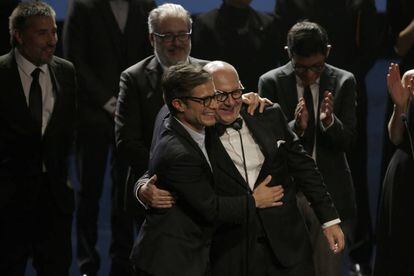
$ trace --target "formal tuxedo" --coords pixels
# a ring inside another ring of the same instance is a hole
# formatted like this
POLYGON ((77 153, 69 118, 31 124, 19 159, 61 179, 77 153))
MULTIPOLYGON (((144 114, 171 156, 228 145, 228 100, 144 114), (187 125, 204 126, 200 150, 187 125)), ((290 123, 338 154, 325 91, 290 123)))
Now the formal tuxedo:
MULTIPOLYGON (((302 144, 309 143, 310 136, 315 135, 315 160, 341 219, 344 232, 348 239, 351 233, 350 224, 356 213, 355 196, 351 174, 347 161, 345 152, 349 149, 355 138, 356 117, 355 112, 355 81, 353 75, 348 72, 327 64, 319 79, 319 93, 318 106, 315 110, 319 115, 319 107, 325 91, 330 90, 334 97, 333 117, 333 124, 323 131, 318 115, 313 130, 308 126, 300 140, 302 144)), ((295 123, 294 115, 298 100, 296 75, 290 62, 283 66, 268 72, 259 78, 259 92, 263 97, 267 97, 274 102, 279 103, 293 131, 295 123)), ((341 255, 334 255, 329 249, 323 234, 312 211, 301 196, 299 202, 309 228, 314 249, 314 254, 316 273, 323 275, 339 275, 342 259, 341 255)))
MULTIPOLYGON (((163 72, 162 66, 155 56, 151 55, 124 71, 121 75, 120 86, 120 90, 117 103, 117 110, 115 116, 115 132, 117 149, 120 157, 125 159, 130 168, 126 190, 131 191, 137 179, 146 172, 148 168, 149 152, 151 145, 155 119, 162 106, 164 105, 163 94, 161 88, 161 80, 163 72)), ((207 61, 189 57, 189 63, 198 63, 205 66, 207 61)), ((130 206, 136 206, 136 200, 133 195, 128 192, 130 196, 127 201, 130 206)), ((139 213, 143 215, 142 209, 139 213)))
MULTIPOLYGON (((279 265, 281 275, 312 275, 311 247, 303 219, 296 204, 296 194, 298 190, 303 192, 311 203, 321 223, 325 223, 338 217, 329 195, 313 160, 304 151, 297 137, 288 127, 281 109, 277 104, 268 108, 262 113, 257 113, 253 116, 247 114, 243 109, 241 113, 242 117, 250 132, 265 158, 255 185, 256 187, 268 174, 272 175, 271 185, 282 185, 284 189, 283 205, 265 209, 258 209, 249 219, 248 228, 237 225, 224 225, 215 232, 211 250, 212 275, 245 275, 246 263, 250 263, 248 275, 255 275, 254 266, 260 265, 260 263, 253 264, 258 239, 270 249, 271 261, 279 265), (301 181, 292 182, 293 178, 301 181)), ((217 133, 213 133, 210 145, 211 155, 215 157, 217 162, 217 167, 214 171, 216 182, 216 193, 221 196, 240 195, 249 193, 250 189, 245 180, 235 166, 219 139, 217 133)))
POLYGON ((163 128, 149 164, 149 175, 157 174, 157 185, 172 192, 176 196, 177 200, 174 206, 168 209, 149 209, 144 223, 135 244, 131 257, 132 261, 138 269, 155 276, 168 275, 178 275, 189 276, 206 275, 209 268, 209 252, 212 236, 216 225, 221 222, 237 225, 244 222, 247 213, 255 209, 254 201, 252 195, 242 194, 238 196, 219 197, 214 194, 214 179, 212 171, 215 167, 215 156, 209 155, 207 160, 200 147, 176 118, 170 116, 165 119, 163 128))
MULTIPOLYGON (((97 237, 96 225, 99 209, 99 202, 102 192, 109 151, 112 153, 111 166, 112 186, 111 217, 112 242, 111 247, 112 266, 128 266, 128 255, 134 234, 133 229, 133 216, 125 211, 124 204, 125 192, 124 185, 126 177, 127 166, 122 158, 118 158, 117 153, 114 149, 114 113, 116 100, 119 90, 119 80, 121 72, 127 68, 151 53, 151 47, 148 39, 147 24, 148 12, 155 7, 155 2, 150 0, 136 0, 112 2, 108 0, 74 0, 70 7, 67 19, 64 26, 63 45, 65 56, 74 63, 77 70, 79 83, 80 113, 80 121, 76 147, 80 186, 77 217, 78 239, 78 257, 82 273, 95 273, 99 268, 99 255, 95 248, 97 237), (128 8, 122 18, 126 18, 124 29, 116 15, 121 9, 113 8, 112 4, 123 4, 128 8)), ((124 272, 113 271, 112 274, 116 275, 124 272)))
MULTIPOLYGON (((70 265, 71 245, 70 238, 72 214, 74 207, 74 200, 73 191, 67 180, 67 158, 74 139, 76 111, 76 80, 73 65, 69 62, 54 56, 48 66, 55 100, 52 113, 42 136, 39 135, 38 126, 31 116, 24 92, 13 50, 7 54, 0 57, 0 80, 2 84, 0 95, 0 120, 2 127, 0 134, 0 207, 0 243, 2 244, 1 255, 0 273, 6 275, 12 275, 12 270, 4 271, 4 265, 16 266, 16 259, 27 257, 31 249, 36 264, 35 268, 44 269, 44 275, 52 275, 50 269, 55 266, 55 273, 67 273, 70 265), (47 252, 53 264, 45 268, 42 260, 43 255, 42 251, 47 252), (49 227, 53 227, 59 233, 51 233, 49 227), (42 214, 35 213, 40 210, 46 212, 42 214), (56 237, 55 245, 51 240, 56 237), (44 230, 43 234, 39 232, 44 230)), ((23 264, 17 264, 24 270, 23 264)))
POLYGON ((249 6, 245 8, 238 8, 230 5, 223 1, 223 4, 218 8, 199 15, 195 18, 192 37, 192 55, 210 60, 223 60, 233 65, 238 71, 241 80, 243 80, 243 84, 248 91, 257 91, 258 78, 264 73, 276 67, 279 63, 277 50, 278 38, 278 34, 273 23, 273 18, 266 13, 255 10, 249 6))

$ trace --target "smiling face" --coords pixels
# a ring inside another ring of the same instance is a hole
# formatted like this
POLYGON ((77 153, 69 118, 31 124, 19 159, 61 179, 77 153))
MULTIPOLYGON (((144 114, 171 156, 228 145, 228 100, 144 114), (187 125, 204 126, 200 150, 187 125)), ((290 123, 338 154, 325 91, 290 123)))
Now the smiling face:
MULTIPOLYGON (((238 89, 242 88, 238 75, 234 68, 231 66, 225 65, 224 67, 211 71, 216 89, 224 93, 229 93, 238 89)), ((238 118, 242 104, 242 99, 235 99, 229 94, 227 98, 224 102, 219 102, 218 107, 216 111, 216 115, 218 122, 227 125, 232 123, 238 118)))
MULTIPOLYGON (((176 38, 169 42, 165 41, 160 37, 159 37, 154 34, 150 34, 150 40, 153 47, 156 55, 163 65, 168 67, 187 60, 191 50, 191 39, 185 40, 180 40, 176 38)), ((167 34, 179 34, 186 33, 190 32, 190 26, 185 18, 177 17, 164 17, 166 18, 161 18, 156 30, 157 33, 162 35, 167 34)))
POLYGON ((51 60, 55 51, 57 40, 57 29, 54 17, 37 15, 28 18, 23 29, 17 30, 14 35, 17 42, 19 51, 24 57, 35 65, 38 66, 49 63, 51 60))
MULTIPOLYGON (((196 131, 201 131, 206 126, 213 126, 216 122, 215 111, 217 108, 217 102, 214 98, 208 106, 204 106, 202 102, 187 99, 183 100, 176 99, 174 104, 176 108, 181 112, 177 114, 177 116, 181 122, 196 131)), ((191 93, 191 97, 202 98, 215 95, 215 88, 213 83, 210 79, 209 81, 203 84, 197 86, 192 89, 191 93)))

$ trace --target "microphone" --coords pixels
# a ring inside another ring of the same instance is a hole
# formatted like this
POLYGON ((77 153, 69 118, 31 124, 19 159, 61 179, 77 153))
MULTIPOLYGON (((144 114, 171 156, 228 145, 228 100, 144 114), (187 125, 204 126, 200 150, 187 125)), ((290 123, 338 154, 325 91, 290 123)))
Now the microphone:
POLYGON ((411 154, 412 159, 414 160, 414 147, 413 143, 412 138, 408 124, 407 114, 403 113, 400 115, 402 122, 403 122, 408 135, 409 142, 410 146, 411 154))

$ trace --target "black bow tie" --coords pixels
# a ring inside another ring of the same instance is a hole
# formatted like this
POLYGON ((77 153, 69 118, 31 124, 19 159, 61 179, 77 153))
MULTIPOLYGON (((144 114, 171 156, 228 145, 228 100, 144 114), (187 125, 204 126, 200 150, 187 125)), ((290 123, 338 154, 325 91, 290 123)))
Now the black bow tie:
POLYGON ((216 125, 217 132, 219 136, 222 136, 225 132, 227 128, 232 128, 238 131, 242 128, 243 122, 242 118, 237 118, 235 121, 230 124, 226 125, 220 124, 220 123, 216 125))

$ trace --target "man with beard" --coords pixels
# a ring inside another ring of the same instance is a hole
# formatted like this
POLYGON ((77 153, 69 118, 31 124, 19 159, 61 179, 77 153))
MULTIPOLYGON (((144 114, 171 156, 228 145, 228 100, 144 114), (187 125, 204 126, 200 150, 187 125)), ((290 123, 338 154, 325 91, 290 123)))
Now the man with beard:
POLYGON ((74 207, 73 189, 67 183, 67 159, 74 137, 76 110, 76 84, 74 66, 69 62, 54 56, 57 40, 55 13, 48 4, 40 2, 21 2, 11 14, 9 24, 12 48, 8 54, 0 57, 0 81, 2 85, 0 96, 0 120, 2 127, 0 134, 0 260, 0 275, 24 275, 27 261, 30 255, 33 259, 33 265, 39 275, 68 275, 71 262, 71 236, 72 214, 74 207))
POLYGON ((180 62, 205 64, 207 62, 190 57, 192 21, 189 13, 182 6, 175 4, 163 4, 150 12, 148 19, 149 38, 155 54, 144 59, 126 70, 121 74, 120 87, 115 116, 115 126, 116 142, 119 158, 124 159, 130 168, 126 186, 127 208, 135 208, 139 226, 142 222, 145 214, 141 208, 137 209, 135 201, 130 192, 136 179, 147 170, 154 123, 156 115, 164 103, 161 88, 161 78, 163 73, 167 68, 180 62))

